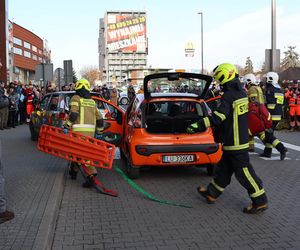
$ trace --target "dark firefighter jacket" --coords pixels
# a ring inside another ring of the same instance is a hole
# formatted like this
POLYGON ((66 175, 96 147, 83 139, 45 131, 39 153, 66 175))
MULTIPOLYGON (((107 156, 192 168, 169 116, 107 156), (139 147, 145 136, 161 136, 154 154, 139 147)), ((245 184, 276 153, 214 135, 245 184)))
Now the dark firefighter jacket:
POLYGON ((226 89, 222 95, 220 105, 213 111, 212 116, 204 118, 204 122, 206 127, 212 126, 216 127, 220 129, 220 140, 223 144, 223 151, 229 152, 241 152, 248 151, 249 146, 248 121, 248 98, 246 92, 242 88, 241 84, 238 78, 236 78, 231 81, 226 83, 226 89))
POLYGON ((284 95, 281 89, 279 88, 274 87, 272 84, 267 84, 265 96, 266 96, 266 105, 268 110, 271 114, 273 122, 274 121, 279 121, 281 120, 282 112, 284 101, 284 95))

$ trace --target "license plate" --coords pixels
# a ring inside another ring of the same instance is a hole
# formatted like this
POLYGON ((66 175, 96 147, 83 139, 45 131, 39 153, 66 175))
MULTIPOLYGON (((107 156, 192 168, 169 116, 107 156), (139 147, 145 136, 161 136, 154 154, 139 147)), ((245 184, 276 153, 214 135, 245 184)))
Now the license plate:
POLYGON ((194 155, 166 155, 162 157, 163 162, 166 163, 178 163, 193 162, 195 157, 194 155))

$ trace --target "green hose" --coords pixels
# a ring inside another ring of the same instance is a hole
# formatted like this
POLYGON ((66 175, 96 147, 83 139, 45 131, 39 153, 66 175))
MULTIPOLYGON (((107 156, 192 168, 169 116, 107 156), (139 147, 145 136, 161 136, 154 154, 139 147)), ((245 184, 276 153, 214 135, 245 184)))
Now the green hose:
POLYGON ((137 184, 126 176, 122 170, 116 166, 114 166, 114 169, 121 175, 124 180, 140 193, 146 197, 147 198, 156 202, 163 204, 171 205, 175 206, 188 208, 192 208, 192 206, 187 204, 182 204, 170 201, 162 200, 161 200, 157 198, 151 194, 147 192, 143 189, 137 184))

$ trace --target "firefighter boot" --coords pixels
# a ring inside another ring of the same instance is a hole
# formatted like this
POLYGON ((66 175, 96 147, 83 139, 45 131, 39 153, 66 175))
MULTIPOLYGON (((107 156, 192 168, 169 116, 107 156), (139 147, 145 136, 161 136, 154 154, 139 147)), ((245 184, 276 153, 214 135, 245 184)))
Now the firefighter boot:
POLYGON ((69 173, 70 176, 72 180, 76 180, 78 171, 75 170, 78 169, 78 167, 74 165, 77 164, 72 162, 70 166, 69 173))
POLYGON ((265 151, 261 154, 259 155, 262 157, 271 158, 272 152, 272 148, 270 147, 265 147, 264 150, 265 151))
POLYGON ((86 177, 86 181, 82 184, 82 187, 86 188, 90 188, 94 186, 94 179, 96 175, 92 175, 94 174, 90 175, 86 177))
POLYGON ((203 195, 204 199, 205 197, 208 204, 213 204, 216 200, 216 198, 209 194, 208 190, 204 187, 203 186, 199 186, 198 188, 197 186, 197 191, 202 197, 203 195))
POLYGON ((286 147, 281 143, 281 142, 277 144, 275 148, 276 148, 279 153, 280 151, 280 160, 284 160, 286 156, 287 151, 288 151, 286 147))
POLYGON ((243 209, 243 212, 249 214, 257 214, 262 212, 266 210, 268 207, 267 203, 259 205, 256 205, 252 203, 253 204, 251 204, 243 209))

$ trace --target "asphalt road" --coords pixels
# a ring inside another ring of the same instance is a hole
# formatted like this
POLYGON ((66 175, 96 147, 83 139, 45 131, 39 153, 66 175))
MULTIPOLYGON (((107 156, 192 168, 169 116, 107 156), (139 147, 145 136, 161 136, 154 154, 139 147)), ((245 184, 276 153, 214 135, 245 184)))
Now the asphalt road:
MULTIPOLYGON (((286 161, 278 161, 279 154, 275 151, 272 159, 264 159, 258 156, 263 145, 257 144, 256 153, 251 154, 251 161, 257 173, 263 181, 269 200, 270 207, 265 213, 258 215, 246 215, 240 210, 250 202, 246 192, 233 177, 232 182, 214 205, 207 205, 194 189, 200 184, 207 185, 211 178, 207 176, 205 169, 183 167, 169 168, 153 168, 144 170, 136 183, 145 190, 160 199, 191 205, 192 209, 162 204, 148 199, 134 189, 115 171, 102 171, 99 175, 105 186, 119 192, 119 197, 115 198, 97 193, 95 189, 87 189, 80 187, 83 180, 81 176, 75 181, 64 175, 66 167, 65 161, 37 151, 35 143, 30 141, 28 128, 24 125, 12 130, 0 131, 3 148, 3 158, 7 187, 9 208, 16 212, 16 220, 0 225, 0 249, 37 249, 42 238, 45 221, 52 203, 51 194, 56 190, 57 216, 53 227, 53 234, 48 232, 49 241, 48 245, 53 249, 221 249, 300 249, 300 214, 299 210, 300 174, 299 162, 300 156, 300 132, 279 131, 275 134, 287 144, 289 148, 286 161), (62 185, 56 181, 62 179, 62 185)), ((123 169, 125 163, 121 160, 115 160, 114 165, 123 169)))

